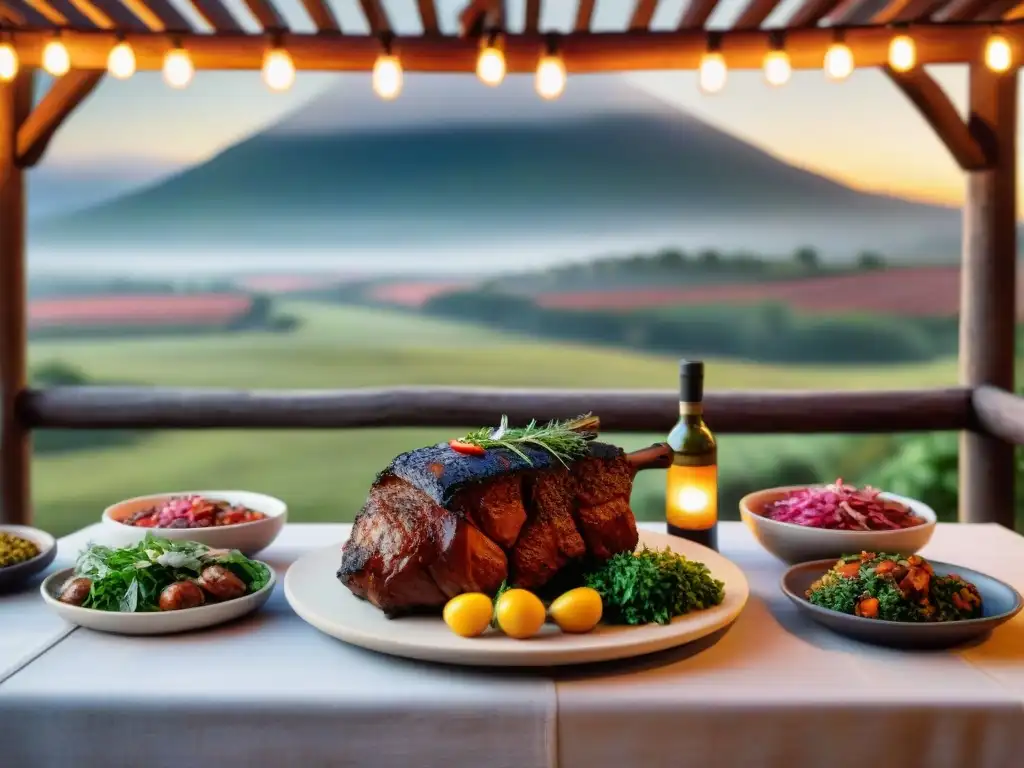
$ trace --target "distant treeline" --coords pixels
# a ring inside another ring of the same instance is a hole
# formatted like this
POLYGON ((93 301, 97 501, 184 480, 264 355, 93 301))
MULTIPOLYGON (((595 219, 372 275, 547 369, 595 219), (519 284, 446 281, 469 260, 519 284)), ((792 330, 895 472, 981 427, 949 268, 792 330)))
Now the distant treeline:
POLYGON ((537 292, 571 289, 581 290, 596 286, 612 285, 623 287, 638 284, 648 285, 655 281, 704 285, 753 278, 758 282, 883 269, 887 263, 884 256, 875 252, 862 252, 853 262, 839 265, 826 265, 817 249, 802 246, 791 254, 773 257, 747 252, 730 253, 709 249, 691 253, 675 248, 666 248, 656 252, 602 257, 584 262, 567 264, 525 274, 502 277, 482 284, 480 288, 493 289, 501 286, 504 290, 515 289, 537 292))
POLYGON ((29 280, 28 295, 30 299, 116 295, 153 295, 211 293, 245 293, 247 292, 230 279, 188 280, 118 278, 80 278, 34 277, 29 280))
POLYGON ((422 309, 425 313, 485 324, 496 328, 559 340, 603 344, 656 353, 719 356, 774 363, 890 363, 923 361, 954 353, 957 348, 956 320, 948 319, 801 316, 781 305, 680 307, 665 315, 650 312, 622 313, 541 308, 527 297, 482 290, 447 293, 429 300, 422 309))

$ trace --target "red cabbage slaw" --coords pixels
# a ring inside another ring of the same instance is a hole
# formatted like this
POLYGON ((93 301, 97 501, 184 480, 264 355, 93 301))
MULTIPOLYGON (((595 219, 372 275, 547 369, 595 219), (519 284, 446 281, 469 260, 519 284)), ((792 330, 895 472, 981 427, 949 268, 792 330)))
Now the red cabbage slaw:
POLYGON ((915 515, 904 505, 880 497, 880 491, 869 486, 861 489, 845 484, 840 477, 835 483, 824 486, 803 488, 791 491, 782 499, 765 506, 763 516, 775 521, 797 524, 802 526, 840 530, 865 531, 898 530, 923 524, 926 520, 915 515))

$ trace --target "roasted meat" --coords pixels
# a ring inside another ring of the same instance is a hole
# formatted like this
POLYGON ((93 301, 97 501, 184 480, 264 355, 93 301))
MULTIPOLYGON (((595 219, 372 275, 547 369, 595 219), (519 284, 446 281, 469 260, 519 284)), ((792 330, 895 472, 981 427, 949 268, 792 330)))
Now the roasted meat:
POLYGON ((591 559, 601 562, 615 554, 635 548, 639 534, 628 502, 636 469, 667 464, 672 452, 667 446, 657 446, 628 456, 616 446, 592 441, 588 455, 566 467, 545 450, 525 448, 530 463, 506 449, 490 449, 482 456, 466 455, 452 450, 447 443, 419 449, 398 456, 376 479, 345 543, 337 576, 346 587, 390 615, 439 607, 456 594, 475 591, 493 594, 505 580, 530 590, 542 587, 568 565, 591 559))

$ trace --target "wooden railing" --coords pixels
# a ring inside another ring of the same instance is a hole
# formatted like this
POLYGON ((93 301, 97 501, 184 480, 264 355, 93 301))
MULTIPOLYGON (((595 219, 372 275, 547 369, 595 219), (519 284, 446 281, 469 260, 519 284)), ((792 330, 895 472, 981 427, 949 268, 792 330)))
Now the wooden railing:
MULTIPOLYGON (((505 413, 513 423, 569 417, 591 411, 601 417, 602 432, 667 432, 677 420, 677 396, 674 391, 554 390, 520 390, 418 387, 324 391, 250 391, 89 386, 26 390, 16 398, 16 419, 22 429, 310 429, 436 427, 463 427, 494 423, 505 413)), ((979 388, 845 392, 709 392, 705 399, 707 420, 719 434, 896 433, 922 431, 957 431, 1003 444, 1024 444, 1024 399, 987 385, 979 388)), ((995 504, 960 507, 961 521, 1014 524, 1014 491, 1012 478, 1000 481, 995 504)), ((4 504, 2 520, 26 523, 30 515, 20 505, 4 504)), ((7 466, 5 476, 16 476, 15 467, 7 466)), ((19 461, 17 453, 2 459, 19 461)))

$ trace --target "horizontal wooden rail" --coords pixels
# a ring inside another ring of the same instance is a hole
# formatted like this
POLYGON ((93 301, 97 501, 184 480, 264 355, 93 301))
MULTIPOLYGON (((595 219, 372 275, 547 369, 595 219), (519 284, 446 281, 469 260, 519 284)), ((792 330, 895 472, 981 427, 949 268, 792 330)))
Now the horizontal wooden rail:
MULTIPOLYGON (((172 35, 158 32, 84 31, 65 29, 60 33, 75 69, 106 69, 109 50, 122 39, 132 45, 139 70, 160 70, 167 50, 176 42, 187 49, 197 70, 260 70, 268 43, 265 35, 234 33, 172 35)), ((559 39, 559 48, 569 73, 588 73, 654 70, 696 69, 709 44, 705 30, 680 31, 570 34, 559 39)), ((299 70, 340 71, 370 71, 382 49, 378 38, 366 35, 314 34, 282 34, 280 40, 299 70)), ((905 31, 914 37, 918 64, 958 63, 980 60, 990 24, 914 24, 905 31)), ((474 72, 479 52, 478 41, 453 37, 396 37, 390 44, 407 72, 474 72)), ((730 69, 761 69, 765 53, 775 44, 776 32, 770 29, 723 30, 720 50, 730 69)), ((785 31, 785 47, 794 69, 821 69, 825 51, 836 41, 833 29, 809 26, 785 31)), ((895 31, 885 26, 844 28, 844 40, 853 52, 857 67, 878 67, 888 63, 888 48, 895 31)), ((547 40, 542 34, 509 34, 504 41, 508 73, 533 73, 547 40)), ((16 30, 9 32, 23 67, 41 67, 43 47, 54 38, 50 30, 16 30)), ((1018 51, 1024 46, 1024 23, 1001 24, 1000 31, 1018 51)))
POLYGON ((1014 445, 1024 445, 1024 398, 993 386, 983 386, 975 389, 972 395, 972 404, 978 423, 983 431, 1014 445))
MULTIPOLYGON (((422 387, 328 391, 247 391, 89 386, 27 390, 16 401, 20 420, 31 428, 103 429, 107 428, 174 429, 265 428, 464 427, 495 424, 504 412, 513 423, 571 417, 587 411, 599 415, 603 430, 610 432, 667 432, 678 419, 678 398, 674 391, 530 390, 422 387)), ((704 404, 709 424, 718 433, 894 433, 912 431, 955 431, 975 428, 969 390, 961 388, 922 390, 845 392, 710 392, 704 404)))

